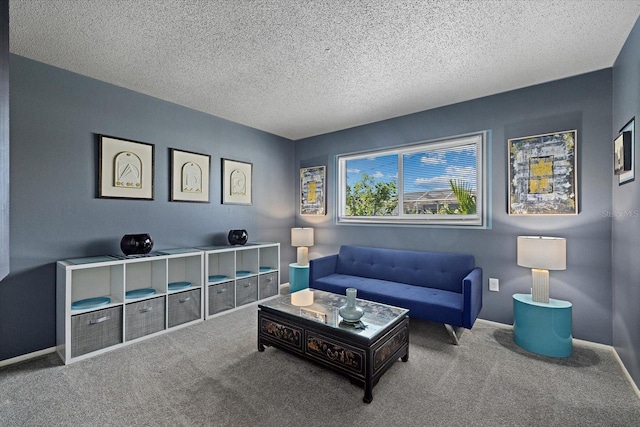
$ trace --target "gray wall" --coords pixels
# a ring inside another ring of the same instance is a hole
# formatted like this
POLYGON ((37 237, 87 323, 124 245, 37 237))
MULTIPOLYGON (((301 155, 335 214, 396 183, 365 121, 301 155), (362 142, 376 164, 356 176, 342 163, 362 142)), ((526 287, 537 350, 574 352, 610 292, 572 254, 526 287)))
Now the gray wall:
POLYGON ((638 134, 640 127, 640 21, 637 21, 613 68, 613 129, 609 140, 613 139, 627 122, 635 117, 635 181, 619 186, 617 179, 613 179, 613 220, 612 231, 613 283, 613 343, 620 357, 636 383, 640 385, 640 310, 638 306, 640 299, 640 264, 637 257, 640 252, 640 170, 637 165, 640 158, 640 150, 638 134))
POLYGON ((156 249, 225 243, 228 229, 247 228, 251 240, 281 242, 282 282, 288 281, 287 264, 296 258, 289 242, 294 219, 294 142, 247 127, 11 54, 10 58, 11 74, 11 173, 10 177, 11 217, 11 273, 0 285, 0 360, 55 346, 55 261, 71 257, 119 253, 119 239, 126 233, 149 232, 154 239, 156 249), (96 197, 97 133, 155 144, 155 201, 101 199, 96 197), (169 202, 169 147, 212 155, 210 204, 169 202), (221 157, 253 163, 253 206, 222 205, 220 189, 221 157))
POLYGON ((316 245, 310 249, 312 258, 335 252, 340 244, 351 243, 375 246, 472 253, 484 271, 484 306, 481 318, 506 323, 513 321, 511 294, 530 290, 530 271, 515 265, 516 235, 543 234, 568 238, 567 271, 551 271, 551 296, 573 302, 574 337, 612 345, 615 325, 615 344, 624 361, 637 374, 638 337, 632 333, 640 318, 632 304, 639 298, 631 280, 637 272, 630 254, 638 252, 633 237, 638 232, 638 219, 610 215, 617 210, 637 209, 636 183, 612 187, 612 136, 638 110, 638 32, 637 25, 615 68, 561 80, 303 140, 296 143, 230 122, 17 56, 11 55, 11 275, 0 283, 0 361, 55 345, 54 266, 56 259, 119 252, 118 239, 125 233, 150 232, 159 248, 221 243, 230 228, 248 228, 252 240, 279 241, 282 245, 282 282, 288 281, 286 265, 296 257, 289 243, 289 230, 292 225, 316 227, 316 245), (492 228, 485 230, 446 228, 340 225, 334 224, 334 155, 467 133, 487 129, 491 130, 490 169, 492 228), (572 129, 578 129, 579 215, 563 217, 512 217, 507 214, 507 138, 572 129), (97 199, 96 192, 97 134, 101 133, 156 144, 155 201, 97 199), (212 155, 211 204, 196 204, 168 202, 169 146, 212 155), (252 162, 254 166, 254 203, 251 207, 220 205, 220 157, 252 162), (298 216, 298 167, 327 165, 328 215, 322 217, 298 216), (500 278, 500 293, 488 292, 487 278, 500 278), (612 221, 613 228, 615 308, 612 312, 612 221))
POLYGON ((484 271, 484 300, 480 318, 509 324, 513 322, 512 293, 529 292, 531 284, 531 271, 516 265, 516 236, 523 234, 560 236, 567 238, 567 270, 550 272, 550 297, 571 301, 573 305, 573 331, 576 338, 607 344, 612 343, 611 310, 611 219, 607 214, 611 209, 612 150, 611 143, 612 70, 608 69, 571 78, 375 123, 299 141, 296 146, 296 161, 299 167, 327 165, 328 215, 324 217, 298 216, 296 224, 315 227, 315 246, 311 248, 310 257, 316 257, 336 252, 340 244, 357 244, 383 247, 471 253, 484 271), (492 228, 485 230, 446 228, 337 225, 334 221, 335 155, 467 133, 485 129, 492 130, 492 144, 489 152, 492 217, 492 228), (579 216, 526 217, 508 216, 507 211, 507 139, 573 129, 578 131, 578 162, 579 216), (488 277, 500 278, 500 293, 488 292, 488 277))
POLYGON ((8 0, 0 0, 0 280, 7 276, 9 269, 9 191, 9 7, 8 0))

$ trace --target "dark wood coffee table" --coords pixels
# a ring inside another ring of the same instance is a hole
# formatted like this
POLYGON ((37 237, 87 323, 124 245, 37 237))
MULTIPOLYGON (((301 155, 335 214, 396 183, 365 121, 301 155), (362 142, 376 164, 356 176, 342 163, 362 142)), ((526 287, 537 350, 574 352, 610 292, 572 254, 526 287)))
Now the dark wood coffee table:
POLYGON ((291 295, 285 295, 265 302, 259 305, 258 318, 258 350, 262 352, 266 346, 273 346, 312 361, 348 377, 351 381, 364 387, 364 403, 370 403, 373 398, 372 390, 380 378, 399 357, 404 362, 409 361, 409 326, 408 310, 388 305, 357 299, 357 304, 364 309, 364 315, 358 323, 352 324, 344 322, 338 313, 339 308, 346 304, 346 297, 314 289, 314 303, 304 307, 292 305, 291 295))

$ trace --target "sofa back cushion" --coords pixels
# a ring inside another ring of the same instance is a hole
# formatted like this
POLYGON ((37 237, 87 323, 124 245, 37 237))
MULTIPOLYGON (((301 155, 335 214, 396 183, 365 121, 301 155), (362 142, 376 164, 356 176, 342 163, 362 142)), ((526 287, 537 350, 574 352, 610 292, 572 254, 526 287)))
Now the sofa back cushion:
POLYGON ((462 293, 462 280, 475 266, 474 255, 430 252, 364 247, 345 245, 340 248, 336 269, 336 273, 384 280, 462 293))

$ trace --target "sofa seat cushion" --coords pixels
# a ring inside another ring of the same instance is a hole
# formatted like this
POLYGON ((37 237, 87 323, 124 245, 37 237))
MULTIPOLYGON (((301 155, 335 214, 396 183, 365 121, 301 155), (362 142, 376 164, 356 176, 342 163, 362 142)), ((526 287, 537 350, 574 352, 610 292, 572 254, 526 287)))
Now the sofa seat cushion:
POLYGON ((340 274, 332 274, 316 280, 313 285, 314 288, 338 294, 344 295, 344 288, 352 287, 358 290, 357 297, 363 299, 410 309, 409 316, 457 326, 462 325, 463 317, 463 294, 438 289, 421 287, 383 280, 340 274))

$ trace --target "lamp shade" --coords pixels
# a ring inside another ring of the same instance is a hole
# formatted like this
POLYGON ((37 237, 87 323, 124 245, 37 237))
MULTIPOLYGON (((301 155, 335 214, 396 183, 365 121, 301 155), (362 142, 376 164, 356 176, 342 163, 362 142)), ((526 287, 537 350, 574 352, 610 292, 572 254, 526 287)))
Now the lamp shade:
POLYGON ((517 263, 519 266, 537 269, 552 270, 566 270, 566 238, 535 236, 518 236, 517 241, 517 263))
POLYGON ((291 228, 291 245, 295 247, 308 247, 314 245, 314 235, 313 228, 291 228))

